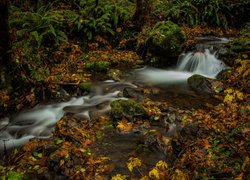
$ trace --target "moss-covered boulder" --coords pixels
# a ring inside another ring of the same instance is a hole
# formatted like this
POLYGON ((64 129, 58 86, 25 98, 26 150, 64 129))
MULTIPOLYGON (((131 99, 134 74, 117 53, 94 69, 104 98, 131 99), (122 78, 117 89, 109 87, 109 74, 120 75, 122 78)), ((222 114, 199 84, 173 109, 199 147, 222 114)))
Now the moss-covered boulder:
POLYGON ((86 92, 88 92, 86 93, 90 92, 92 86, 91 82, 84 82, 80 84, 79 83, 79 87, 81 91, 86 92))
POLYGON ((184 43, 185 43, 185 36, 180 27, 176 24, 170 21, 161 21, 156 24, 153 28, 153 29, 148 32, 147 45, 147 46, 152 54, 156 56, 168 57, 170 58, 174 57, 178 57, 181 52, 182 52, 184 43))
POLYGON ((125 117, 129 120, 131 121, 135 117, 141 116, 145 116, 146 114, 144 109, 142 105, 138 103, 133 100, 116 100, 118 101, 113 101, 111 104, 111 116, 115 119, 120 119, 124 116, 125 117))

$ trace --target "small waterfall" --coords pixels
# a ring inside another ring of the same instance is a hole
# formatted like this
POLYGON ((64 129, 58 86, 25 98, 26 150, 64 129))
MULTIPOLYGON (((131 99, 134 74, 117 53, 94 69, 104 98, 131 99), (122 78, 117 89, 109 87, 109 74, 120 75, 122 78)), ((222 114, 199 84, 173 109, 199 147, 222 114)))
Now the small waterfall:
POLYGON ((36 137, 41 138, 47 138, 51 135, 55 125, 58 120, 63 117, 64 114, 67 113, 73 114, 76 118, 88 120, 92 119, 96 115, 105 113, 110 110, 110 103, 115 100, 124 98, 119 95, 123 88, 128 87, 136 88, 136 86, 132 84, 128 83, 122 83, 111 81, 101 83, 97 84, 93 90, 93 92, 86 96, 81 97, 73 98, 67 102, 57 103, 49 105, 39 105, 30 110, 22 112, 12 118, 8 118, 0 119, 0 153, 5 149, 11 149, 20 146, 29 141, 29 139, 36 137))
POLYGON ((221 61, 216 58, 216 53, 211 53, 209 49, 205 49, 203 52, 201 51, 184 53, 180 55, 177 65, 175 68, 166 70, 148 67, 138 70, 136 73, 138 77, 137 78, 139 82, 154 85, 161 85, 165 86, 170 85, 181 83, 185 83, 186 82, 188 78, 194 74, 199 74, 203 76, 211 78, 215 78, 218 73, 222 70, 227 68, 227 66, 221 61))
POLYGON ((212 54, 208 49, 205 49, 205 52, 190 52, 185 54, 181 56, 180 57, 178 61, 176 70, 179 71, 190 72, 194 74, 198 74, 212 78, 216 78, 214 77, 222 70, 226 68, 226 65, 221 61, 216 58, 215 53, 212 54))

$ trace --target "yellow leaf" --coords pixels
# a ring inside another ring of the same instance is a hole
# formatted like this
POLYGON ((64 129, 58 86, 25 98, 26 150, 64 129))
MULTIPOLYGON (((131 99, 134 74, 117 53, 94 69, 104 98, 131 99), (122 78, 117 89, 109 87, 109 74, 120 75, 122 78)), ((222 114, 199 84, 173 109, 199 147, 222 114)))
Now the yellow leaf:
POLYGON ((120 27, 115 30, 119 33, 122 32, 122 28, 120 27))
POLYGON ((158 162, 157 162, 156 166, 157 168, 162 170, 165 169, 165 170, 168 169, 168 164, 165 162, 161 160, 158 162))
POLYGON ((224 92, 229 94, 233 93, 233 89, 229 88, 224 91, 224 92))
POLYGON ((245 168, 249 166, 249 157, 248 156, 244 158, 244 161, 242 167, 242 171, 245 171, 247 169, 245 168))
POLYGON ((232 102, 234 98, 234 96, 229 94, 227 94, 224 98, 224 102, 229 104, 232 103, 232 102))
POLYGON ((127 176, 125 175, 117 174, 110 179, 112 180, 126 180, 127 176))
POLYGON ((243 180, 243 173, 242 173, 238 175, 234 180, 243 180))
POLYGON ((188 176, 181 171, 182 170, 176 169, 175 172, 172 177, 172 180, 184 180, 188 179, 188 176))
POLYGON ((127 166, 130 172, 132 172, 134 167, 140 167, 141 165, 142 164, 140 159, 139 158, 135 158, 131 157, 130 159, 129 157, 129 163, 128 161, 127 166))
POLYGON ((154 168, 149 172, 149 177, 152 178, 156 179, 160 179, 160 177, 158 169, 154 168))
POLYGON ((123 117, 121 122, 118 122, 117 128, 121 131, 125 132, 129 132, 133 127, 132 123, 127 122, 127 120, 123 117))
POLYGON ((144 176, 139 179, 141 180, 150 180, 148 176, 144 176))
POLYGON ((208 140, 206 139, 203 140, 203 145, 205 149, 209 149, 211 146, 208 140))
MULTIPOLYGON (((171 141, 172 140, 168 137, 163 137, 162 139, 165 145, 168 145, 171 141)), ((160 161, 157 163, 158 164, 160 161)), ((164 161, 164 163, 165 163, 165 162, 164 161)))
POLYGON ((237 97, 239 100, 243 100, 243 96, 244 97, 242 92, 238 91, 235 92, 237 97))

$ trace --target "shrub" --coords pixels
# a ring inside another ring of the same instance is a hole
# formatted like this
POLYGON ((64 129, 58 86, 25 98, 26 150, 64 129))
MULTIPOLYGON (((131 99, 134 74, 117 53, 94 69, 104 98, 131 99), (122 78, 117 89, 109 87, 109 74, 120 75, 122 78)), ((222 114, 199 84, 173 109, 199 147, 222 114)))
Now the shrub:
POLYGON ((248 11, 247 7, 249 7, 250 2, 248 1, 240 0, 236 2, 231 0, 159 0, 155 2, 154 1, 153 12, 156 16, 160 17, 162 16, 177 23, 186 23, 192 26, 195 25, 199 25, 206 24, 212 26, 217 26, 221 27, 226 28, 230 25, 235 26, 244 24, 247 21, 249 21, 249 17, 246 15, 248 11))
POLYGON ((88 2, 88 1, 85 3, 79 4, 80 9, 79 10, 79 15, 75 22, 75 29, 83 35, 87 40, 91 40, 95 34, 97 34, 102 35, 107 34, 111 36, 115 36, 116 34, 116 30, 119 24, 122 24, 128 20, 133 17, 132 16, 131 10, 135 5, 127 0, 125 1, 119 1, 115 3, 107 1, 102 1, 99 6, 95 7, 93 7, 93 2, 88 2))

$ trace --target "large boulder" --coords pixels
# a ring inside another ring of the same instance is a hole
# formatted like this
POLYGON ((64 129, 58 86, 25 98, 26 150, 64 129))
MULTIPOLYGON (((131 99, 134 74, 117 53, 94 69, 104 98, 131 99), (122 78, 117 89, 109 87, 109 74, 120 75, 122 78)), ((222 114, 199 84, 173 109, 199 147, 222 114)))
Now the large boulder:
POLYGON ((176 59, 182 51, 183 50, 183 46, 185 42, 185 36, 180 27, 176 24, 170 21, 161 21, 156 24, 153 28, 153 29, 148 32, 148 37, 146 43, 148 49, 152 55, 165 58, 169 60, 173 58, 176 59))

